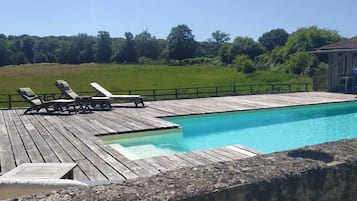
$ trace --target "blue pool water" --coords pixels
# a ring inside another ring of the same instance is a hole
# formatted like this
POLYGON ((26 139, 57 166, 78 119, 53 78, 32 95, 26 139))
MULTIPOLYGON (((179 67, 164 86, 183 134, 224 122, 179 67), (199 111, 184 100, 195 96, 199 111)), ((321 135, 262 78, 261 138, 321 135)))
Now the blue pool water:
POLYGON ((347 103, 323 104, 319 105, 260 110, 241 112, 235 112, 206 115, 199 115, 168 118, 164 119, 179 124, 182 128, 182 132, 176 132, 172 133, 108 141, 109 144, 118 143, 138 156, 133 158, 140 158, 150 156, 160 155, 219 147, 230 145, 238 144, 255 149, 262 152, 267 153, 284 150, 336 140, 357 137, 357 102, 349 102, 347 103))

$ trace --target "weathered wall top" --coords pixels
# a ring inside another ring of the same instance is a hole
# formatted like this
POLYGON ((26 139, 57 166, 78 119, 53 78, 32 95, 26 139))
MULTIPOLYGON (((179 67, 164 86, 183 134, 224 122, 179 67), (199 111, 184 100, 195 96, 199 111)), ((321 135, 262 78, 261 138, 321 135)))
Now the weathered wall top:
POLYGON ((148 178, 143 178, 136 180, 127 181, 123 183, 98 186, 86 188, 71 188, 49 193, 20 198, 20 200, 294 200, 336 200, 340 199, 349 200, 357 199, 357 192, 354 192, 357 187, 357 139, 352 139, 306 147, 301 149, 258 156, 240 160, 216 163, 208 166, 199 166, 191 168, 184 168, 148 178))

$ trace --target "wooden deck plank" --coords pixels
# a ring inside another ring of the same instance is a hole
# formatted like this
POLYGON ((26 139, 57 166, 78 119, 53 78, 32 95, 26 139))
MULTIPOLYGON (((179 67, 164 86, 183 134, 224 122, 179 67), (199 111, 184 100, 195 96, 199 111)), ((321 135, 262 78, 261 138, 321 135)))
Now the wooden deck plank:
POLYGON ((51 163, 59 162, 58 158, 56 156, 49 146, 47 142, 43 139, 41 135, 36 129, 34 126, 34 119, 29 117, 31 117, 32 116, 19 114, 19 113, 18 109, 17 111, 13 111, 18 113, 15 114, 19 115, 20 119, 21 120, 25 128, 31 137, 34 142, 35 146, 37 146, 38 149, 41 155, 41 157, 43 157, 44 162, 51 163), (32 123, 31 121, 32 119, 32 123))
POLYGON ((131 170, 138 175, 146 177, 146 176, 150 176, 153 174, 147 168, 143 168, 143 167, 135 163, 135 161, 132 161, 127 158, 117 151, 112 148, 111 146, 107 145, 104 144, 99 141, 95 141, 93 142, 98 144, 97 145, 102 147, 103 151, 104 150, 113 157, 120 162, 129 169, 131 170))
POLYGON ((86 143, 84 143, 76 138, 74 133, 72 132, 76 132, 76 129, 71 128, 70 125, 66 125, 68 130, 67 131, 65 127, 60 128, 61 126, 62 125, 58 123, 62 120, 57 116, 53 116, 55 117, 51 119, 48 120, 50 120, 52 124, 56 125, 56 127, 61 129, 61 132, 64 137, 68 139, 71 143, 83 156, 100 170, 100 172, 108 178, 117 180, 124 179, 122 175, 120 174, 109 165, 101 158, 94 152, 90 149, 86 143))
POLYGON ((3 113, 7 111, 1 109, 0 114, 0 161, 0 172, 3 173, 9 171, 17 166, 16 165, 16 164, 13 151, 11 145, 10 140, 5 123, 4 115, 3 113))
POLYGON ((105 130, 106 128, 108 131, 107 132, 97 133, 99 134, 103 134, 110 133, 114 134, 115 133, 119 130, 124 132, 128 132, 133 130, 121 123, 121 122, 120 120, 119 122, 117 118, 116 121, 109 120, 104 117, 98 113, 99 114, 93 114, 93 117, 97 117, 90 120, 90 121, 94 123, 98 126, 102 126, 105 130), (110 129, 110 132, 109 130, 108 129, 110 129))
POLYGON ((15 110, 9 110, 9 113, 12 117, 16 128, 18 133, 22 139, 23 143, 31 163, 42 163, 45 161, 44 160, 40 152, 37 147, 37 146, 28 132, 23 124, 15 110))
POLYGON ((66 138, 63 134, 63 127, 53 123, 53 120, 50 120, 55 116, 48 116, 44 115, 43 119, 42 117, 40 123, 46 127, 46 128, 52 135, 56 140, 61 147, 65 150, 71 158, 72 160, 76 161, 85 159, 85 156, 79 152, 76 148, 71 142, 71 141, 66 138))
POLYGON ((247 157, 247 156, 239 152, 234 151, 230 149, 223 147, 218 148, 214 149, 215 152, 219 152, 230 158, 234 159, 232 160, 244 158, 247 157))
POLYGON ((178 157, 175 155, 168 155, 164 157, 168 158, 167 159, 175 162, 175 164, 178 168, 183 167, 189 167, 194 166, 193 164, 183 159, 178 157))
POLYGON ((123 118, 123 115, 118 114, 114 111, 108 114, 113 114, 111 115, 110 115, 102 113, 98 113, 101 119, 105 119, 105 121, 101 123, 108 125, 106 126, 110 126, 111 124, 111 127, 116 128, 116 130, 126 129, 127 131, 140 130, 144 130, 148 128, 147 126, 140 123, 136 123, 129 120, 125 118, 123 118), (121 119, 121 121, 118 121, 118 119, 121 119))
POLYGON ((155 168, 156 168, 157 171, 161 172, 165 172, 169 170, 169 168, 163 164, 152 158, 143 158, 145 159, 140 159, 142 160, 149 164, 155 168))
MULTIPOLYGON (((71 133, 75 136, 92 151, 100 158, 114 169, 122 176, 127 179, 133 179, 139 177, 135 173, 121 163, 116 159, 114 158, 109 154, 102 148, 104 146, 98 146, 99 142, 95 143, 93 142, 98 141, 99 141, 99 139, 93 136, 89 141, 88 137, 83 137, 86 135, 86 131, 78 128, 77 126, 76 132, 71 131, 73 132, 71 133)), ((64 120, 66 124, 67 123, 66 119, 62 119, 64 120)))
POLYGON ((68 154, 61 145, 61 143, 56 140, 56 137, 52 136, 58 134, 54 132, 50 132, 52 131, 47 125, 46 127, 46 123, 44 120, 42 123, 36 118, 36 114, 32 116, 29 117, 33 117, 32 121, 31 121, 34 127, 39 133, 43 138, 46 143, 48 144, 50 149, 54 151, 53 152, 59 160, 59 162, 69 163, 74 161, 72 159, 68 154))
POLYGON ((212 151, 212 149, 207 149, 209 150, 202 150, 202 152, 206 153, 213 157, 217 158, 217 160, 222 161, 229 161, 232 159, 230 158, 229 158, 223 155, 216 152, 212 151))
POLYGON ((112 112, 116 114, 116 117, 122 119, 123 124, 124 124, 128 127, 133 130, 146 130, 151 129, 156 126, 157 126, 157 123, 154 127, 153 124, 151 122, 145 121, 145 118, 143 118, 140 116, 134 116, 129 114, 129 115, 123 113, 121 114, 114 111, 112 112))
POLYGON ((187 152, 186 154, 190 157, 199 162, 200 162, 205 165, 213 162, 215 161, 210 159, 206 157, 205 157, 200 154, 199 154, 196 152, 187 152))
POLYGON ((160 166, 158 170, 158 168, 153 166, 148 162, 143 159, 139 159, 134 161, 133 162, 140 166, 144 169, 146 169, 149 174, 150 176, 150 174, 153 175, 160 173, 163 170, 160 170, 160 166))
POLYGON ((209 160, 213 162, 218 162, 223 161, 219 158, 215 157, 210 154, 208 154, 208 153, 201 150, 197 151, 193 151, 193 153, 194 153, 209 160))
MULTIPOLYGON (((76 119, 81 120, 80 125, 85 128, 87 129, 90 134, 95 134, 101 133, 105 132, 103 131, 103 127, 101 126, 98 128, 96 121, 93 121, 93 118, 91 118, 83 114, 79 114, 81 115, 73 115, 72 119, 73 118, 76 119)), ((105 131, 109 133, 116 132, 112 129, 108 128, 104 128, 105 129, 107 130, 105 131)))
POLYGON ((138 121, 142 121, 145 124, 149 126, 150 126, 151 130, 153 128, 171 128, 178 127, 178 125, 161 119, 147 115, 141 111, 131 111, 130 113, 129 109, 126 110, 127 111, 126 113, 124 108, 124 111, 115 110, 116 113, 123 115, 124 118, 128 118, 132 120, 134 123, 138 121))
POLYGON ((83 181, 87 181, 89 180, 89 176, 88 178, 87 176, 81 168, 77 166, 77 168, 76 166, 73 170, 73 175, 74 179, 73 177, 74 180, 83 181))
POLYGON ((158 156, 156 157, 152 157, 151 159, 156 162, 158 163, 168 171, 177 169, 178 168, 182 166, 178 165, 176 161, 171 160, 168 158, 164 156, 158 156))
POLYGON ((89 180, 107 180, 107 177, 101 172, 89 161, 85 159, 83 160, 78 160, 74 161, 78 164, 78 167, 84 172, 85 176, 89 178, 89 180))
POLYGON ((25 147, 21 138, 19 134, 13 121, 12 117, 9 112, 9 110, 4 112, 4 117, 6 128, 7 126, 7 131, 9 135, 10 142, 15 160, 15 162, 16 166, 21 164, 24 163, 28 163, 31 161, 30 160, 27 154, 25 147))
POLYGON ((186 152, 187 153, 181 153, 175 154, 175 156, 180 158, 186 161, 187 161, 195 166, 198 165, 204 165, 204 163, 200 161, 198 161, 190 156, 190 154, 186 152))

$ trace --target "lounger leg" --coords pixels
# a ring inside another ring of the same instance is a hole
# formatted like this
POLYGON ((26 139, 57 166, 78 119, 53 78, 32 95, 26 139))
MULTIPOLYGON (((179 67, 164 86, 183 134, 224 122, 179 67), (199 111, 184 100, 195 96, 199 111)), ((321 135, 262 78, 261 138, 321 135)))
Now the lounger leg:
POLYGON ((26 109, 27 110, 23 113, 26 114, 32 109, 30 108, 26 109))

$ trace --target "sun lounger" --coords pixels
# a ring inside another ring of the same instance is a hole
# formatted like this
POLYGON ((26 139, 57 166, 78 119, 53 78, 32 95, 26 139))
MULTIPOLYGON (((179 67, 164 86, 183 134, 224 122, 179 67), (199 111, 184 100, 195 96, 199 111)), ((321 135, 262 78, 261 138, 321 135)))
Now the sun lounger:
POLYGON ((42 109, 45 109, 47 113, 55 112, 58 111, 62 112, 67 111, 70 113, 72 112, 76 112, 76 108, 77 104, 74 100, 62 99, 58 99, 49 101, 45 101, 40 97, 35 94, 32 89, 27 87, 28 88, 18 88, 17 90, 18 94, 22 96, 27 103, 31 104, 31 106, 23 113, 26 114, 31 111, 35 111, 38 112, 42 109))
POLYGON ((81 96, 72 90, 70 86, 66 81, 62 80, 56 80, 55 84, 60 90, 65 97, 75 100, 79 105, 81 110, 85 111, 90 110, 91 110, 91 106, 93 108, 107 109, 111 109, 111 105, 110 98, 108 97, 99 97, 85 96, 81 96))
POLYGON ((117 102, 115 101, 121 102, 126 101, 130 102, 134 102, 136 107, 140 104, 144 107, 144 103, 143 101, 144 97, 139 95, 114 95, 110 92, 97 83, 95 82, 91 82, 90 85, 98 94, 98 95, 111 98, 112 101, 117 102))

